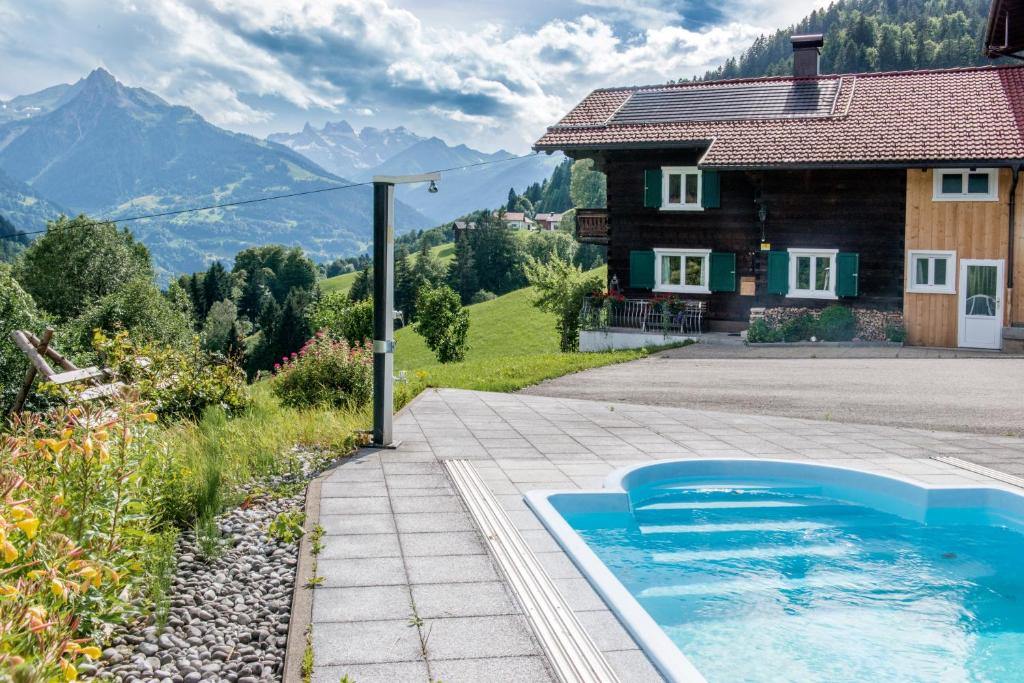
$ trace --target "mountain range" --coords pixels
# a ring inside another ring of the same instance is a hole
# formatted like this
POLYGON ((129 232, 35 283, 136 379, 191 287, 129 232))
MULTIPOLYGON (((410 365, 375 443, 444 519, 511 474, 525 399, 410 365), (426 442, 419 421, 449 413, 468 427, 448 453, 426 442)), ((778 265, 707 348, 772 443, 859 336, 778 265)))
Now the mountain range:
MULTIPOLYGON (((144 89, 126 87, 104 70, 98 69, 74 85, 56 87, 0 104, 6 118, 0 125, 0 209, 20 230, 40 230, 44 220, 65 212, 112 220, 141 215, 353 184, 285 146, 218 128, 187 107, 172 105, 144 89)), ((282 200, 132 222, 132 230, 151 250, 162 279, 180 272, 202 269, 212 259, 227 259, 248 246, 271 243, 302 246, 314 259, 323 260, 364 252, 370 243, 372 226, 372 190, 363 186, 282 200)), ((401 201, 396 204, 396 228, 400 231, 430 227, 435 223, 401 201)))
POLYGON ((531 155, 521 158, 503 149, 489 154, 461 144, 453 147, 437 137, 422 137, 403 127, 393 129, 363 128, 357 133, 347 121, 328 122, 320 129, 307 124, 300 132, 271 134, 267 140, 285 145, 338 175, 360 181, 370 180, 374 175, 406 175, 442 169, 459 168, 443 174, 438 195, 426 194, 420 186, 398 187, 397 197, 437 223, 443 223, 481 208, 496 208, 505 202, 510 186, 521 192, 530 185, 549 177, 564 155, 531 155))

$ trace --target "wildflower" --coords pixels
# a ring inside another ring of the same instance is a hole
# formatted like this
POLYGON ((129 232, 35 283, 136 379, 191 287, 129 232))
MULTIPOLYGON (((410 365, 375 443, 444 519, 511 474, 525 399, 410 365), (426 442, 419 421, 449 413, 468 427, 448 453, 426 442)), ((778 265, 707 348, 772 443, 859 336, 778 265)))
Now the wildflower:
POLYGON ((4 561, 9 564, 15 561, 19 557, 19 553, 15 546, 8 540, 4 539, 0 545, 0 550, 2 550, 4 554, 4 561))
POLYGON ((13 595, 17 595, 19 591, 16 586, 9 584, 2 584, 0 587, 0 597, 8 597, 13 595))
POLYGON ((10 508, 10 514, 13 519, 17 521, 33 516, 31 510, 22 505, 15 505, 10 508))
POLYGON ((30 540, 34 538, 37 532, 40 523, 38 518, 33 517, 27 518, 17 522, 16 526, 23 531, 30 540))
POLYGON ((51 593, 63 601, 67 601, 67 587, 60 581, 56 579, 51 579, 50 586, 51 593))
POLYGON ((47 444, 52 452, 53 451, 55 454, 59 454, 68 446, 69 442, 66 438, 59 441, 52 439, 48 439, 47 444))
POLYGON ((66 681, 74 681, 78 679, 78 671, 72 663, 62 658, 60 661, 60 665, 66 681))
POLYGON ((152 412, 148 412, 140 415, 142 419, 149 423, 153 423, 157 421, 157 415, 152 412))

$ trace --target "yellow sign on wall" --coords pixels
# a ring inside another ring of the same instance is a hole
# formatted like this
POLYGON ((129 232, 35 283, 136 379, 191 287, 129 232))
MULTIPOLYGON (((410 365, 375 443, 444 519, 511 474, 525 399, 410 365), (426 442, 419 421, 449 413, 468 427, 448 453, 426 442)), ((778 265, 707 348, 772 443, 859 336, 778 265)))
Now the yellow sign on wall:
POLYGON ((771 244, 767 242, 761 242, 760 247, 761 251, 770 251, 771 249, 771 244))

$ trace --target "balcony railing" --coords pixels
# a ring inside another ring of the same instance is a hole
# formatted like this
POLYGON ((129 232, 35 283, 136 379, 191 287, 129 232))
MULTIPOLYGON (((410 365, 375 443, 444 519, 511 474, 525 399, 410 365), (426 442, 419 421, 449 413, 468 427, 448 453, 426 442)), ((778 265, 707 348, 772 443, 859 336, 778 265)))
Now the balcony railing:
POLYGON ((576 240, 582 243, 609 245, 609 215, 607 209, 589 209, 577 208, 575 213, 576 227, 576 240))
POLYGON ((661 332, 667 334, 700 334, 707 311, 707 301, 676 298, 644 299, 629 299, 604 296, 588 296, 583 299, 581 314, 581 324, 583 330, 634 329, 644 332, 661 332))

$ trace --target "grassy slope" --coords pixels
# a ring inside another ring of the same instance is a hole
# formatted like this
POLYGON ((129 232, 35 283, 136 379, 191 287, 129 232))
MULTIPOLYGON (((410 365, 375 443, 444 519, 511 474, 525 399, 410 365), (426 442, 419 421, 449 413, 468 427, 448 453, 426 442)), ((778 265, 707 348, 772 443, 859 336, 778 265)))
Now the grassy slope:
MULTIPOLYGON (((324 279, 320 281, 321 290, 325 293, 339 291, 345 294, 350 290, 358 272, 358 271, 353 272, 324 279)), ((445 243, 432 248, 431 252, 442 261, 445 265, 454 259, 454 243, 445 243)), ((410 265, 414 263, 419 253, 410 254, 410 265)))
POLYGON ((512 391, 547 379, 598 366, 640 358, 647 354, 643 350, 596 353, 559 353, 554 316, 540 311, 532 305, 532 289, 527 288, 509 293, 494 300, 466 307, 470 316, 469 351, 464 362, 445 365, 438 363, 422 338, 411 328, 400 329, 396 334, 396 370, 407 370, 414 390, 417 384, 494 391, 512 391))

